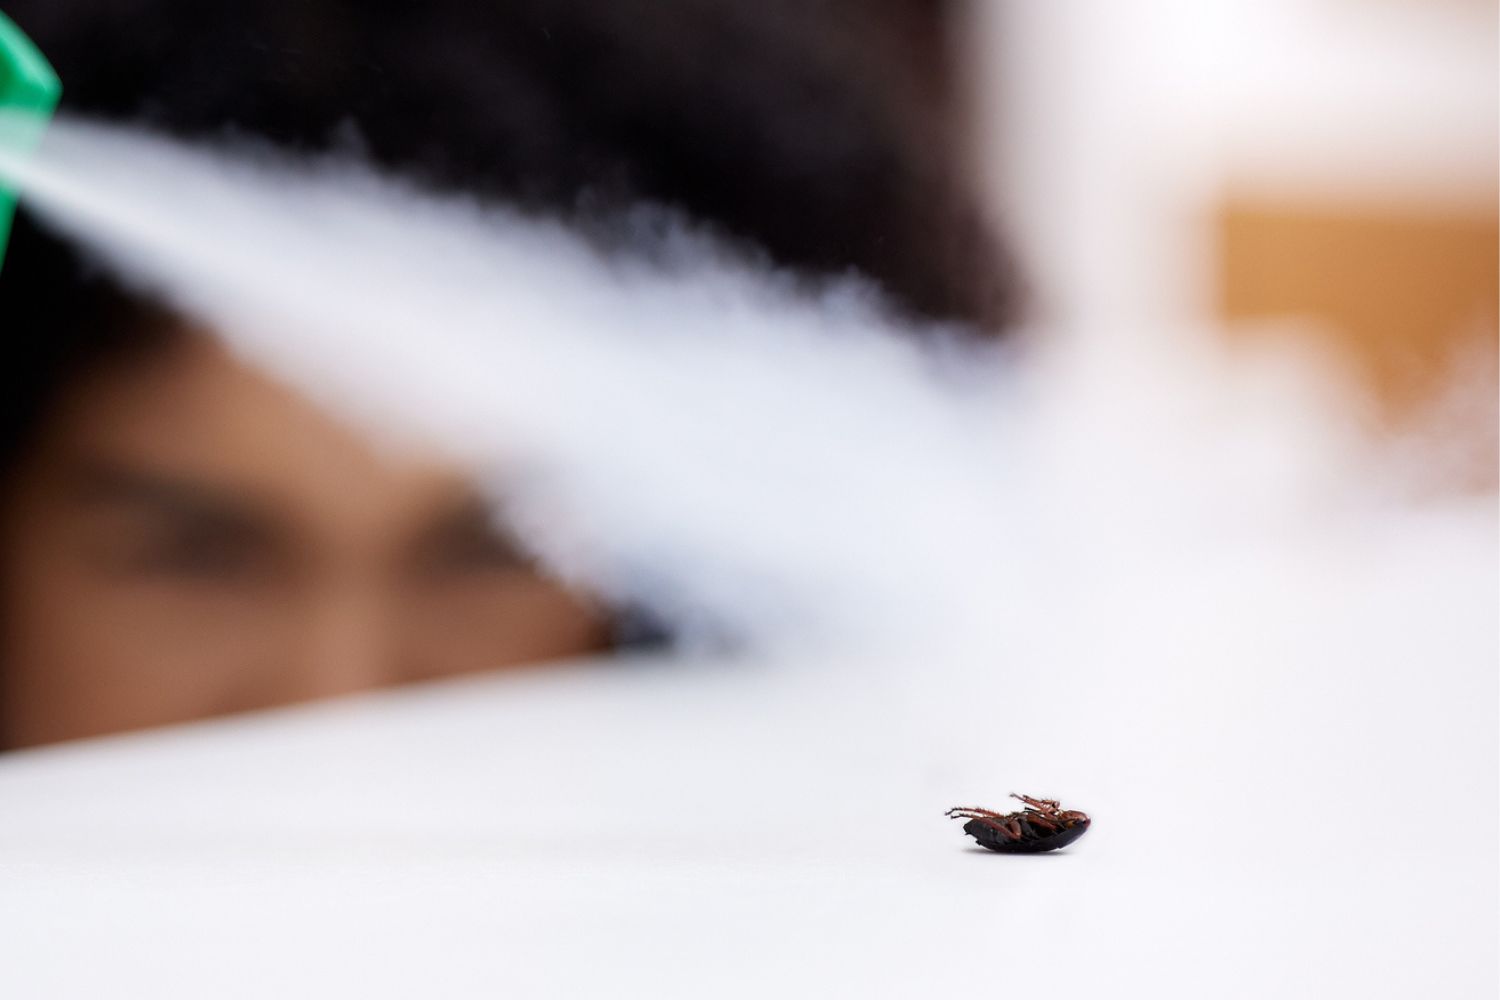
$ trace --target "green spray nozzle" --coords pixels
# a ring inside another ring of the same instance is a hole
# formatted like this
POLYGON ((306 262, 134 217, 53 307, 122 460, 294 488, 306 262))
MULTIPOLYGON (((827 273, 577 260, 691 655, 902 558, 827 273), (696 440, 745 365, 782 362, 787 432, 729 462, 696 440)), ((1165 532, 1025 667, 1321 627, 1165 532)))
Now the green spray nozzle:
MULTIPOLYGON (((57 103, 61 88, 57 76, 40 52, 12 21, 0 12, 0 154, 26 154, 38 140, 57 103)), ((15 195, 0 180, 0 263, 2 263, 10 231, 15 195)))

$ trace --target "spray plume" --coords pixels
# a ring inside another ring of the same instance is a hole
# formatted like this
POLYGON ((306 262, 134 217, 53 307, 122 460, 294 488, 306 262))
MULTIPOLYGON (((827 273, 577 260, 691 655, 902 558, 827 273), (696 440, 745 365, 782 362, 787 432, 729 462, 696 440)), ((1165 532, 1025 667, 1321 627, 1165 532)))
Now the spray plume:
POLYGON ((57 123, 38 158, 0 161, 38 212, 100 252, 130 284, 161 297, 241 352, 382 437, 419 437, 466 463, 486 480, 543 559, 566 578, 613 598, 645 601, 685 630, 760 638, 920 630, 994 588, 981 585, 941 594, 935 582, 960 564, 981 575, 994 557, 997 490, 988 461, 990 428, 972 414, 989 406, 1000 366, 994 353, 959 346, 954 331, 931 330, 927 339, 951 344, 943 353, 923 352, 865 284, 851 281, 811 290, 662 210, 643 209, 619 222, 624 246, 607 250, 558 224, 455 198, 430 195, 348 164, 298 165, 264 154, 231 156, 95 125, 57 123))
POLYGON ((1368 500, 1378 476, 1334 406, 1347 404, 1301 364, 1224 365, 1221 359, 1119 352, 1096 338, 1086 353, 1033 357, 1022 367, 950 329, 912 329, 857 280, 812 287, 663 211, 643 210, 619 223, 626 236, 607 249, 558 223, 419 189, 347 162, 299 163, 267 151, 195 148, 127 129, 62 119, 34 158, 0 152, 0 172, 22 188, 32 209, 103 256, 125 279, 226 338, 235 349, 386 440, 421 439, 474 468, 537 553, 564 578, 614 599, 646 602, 689 635, 727 632, 768 645, 813 639, 855 648, 906 642, 998 652, 1045 606, 1125 560, 1149 574, 1214 538, 1274 530, 1368 500))

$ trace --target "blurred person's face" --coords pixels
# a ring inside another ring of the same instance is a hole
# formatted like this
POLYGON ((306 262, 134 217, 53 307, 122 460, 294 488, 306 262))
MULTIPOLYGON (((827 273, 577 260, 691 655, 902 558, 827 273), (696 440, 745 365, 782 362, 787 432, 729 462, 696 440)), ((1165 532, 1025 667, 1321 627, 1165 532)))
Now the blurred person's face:
POLYGON ((0 527, 0 741, 19 746, 182 720, 584 652, 605 644, 602 615, 535 572, 492 526, 487 510, 459 473, 431 464, 376 452, 309 403, 238 362, 208 338, 187 336, 159 354, 102 371, 72 386, 7 490, 0 527))

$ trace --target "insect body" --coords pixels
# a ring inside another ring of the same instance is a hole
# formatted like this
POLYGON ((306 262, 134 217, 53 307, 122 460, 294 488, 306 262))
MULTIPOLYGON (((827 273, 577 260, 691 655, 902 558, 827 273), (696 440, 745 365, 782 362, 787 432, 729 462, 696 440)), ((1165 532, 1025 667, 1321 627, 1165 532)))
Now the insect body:
POLYGON ((1004 814, 976 807, 958 807, 948 810, 945 816, 968 819, 963 828, 964 832, 974 837, 981 846, 1000 853, 1037 853, 1055 850, 1071 844, 1086 832, 1090 824, 1090 818, 1081 811, 1061 809, 1057 801, 1030 797, 1013 793, 1012 797, 1024 802, 1026 809, 1004 814))

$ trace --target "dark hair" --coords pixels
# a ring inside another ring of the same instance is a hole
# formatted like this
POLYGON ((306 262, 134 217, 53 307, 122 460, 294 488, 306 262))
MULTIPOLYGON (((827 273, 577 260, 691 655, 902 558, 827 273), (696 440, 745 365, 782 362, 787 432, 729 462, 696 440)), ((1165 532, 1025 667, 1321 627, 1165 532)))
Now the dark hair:
MULTIPOLYGON (((252 136, 298 151, 354 146, 373 162, 433 185, 506 200, 523 208, 576 215, 647 200, 672 206, 764 251, 773 262, 813 274, 862 272, 912 315, 941 319, 992 320, 1004 314, 1010 296, 977 212, 957 174, 943 0, 515 0, 487 3, 482 0, 248 0, 228 6, 183 0, 7 0, 6 11, 52 61, 64 84, 65 110, 139 122, 179 135, 252 136)), ((1 463, 8 469, 60 386, 82 369, 134 348, 159 315, 39 230, 22 211, 0 280, 0 313, 26 333, 7 331, 1 463)))

